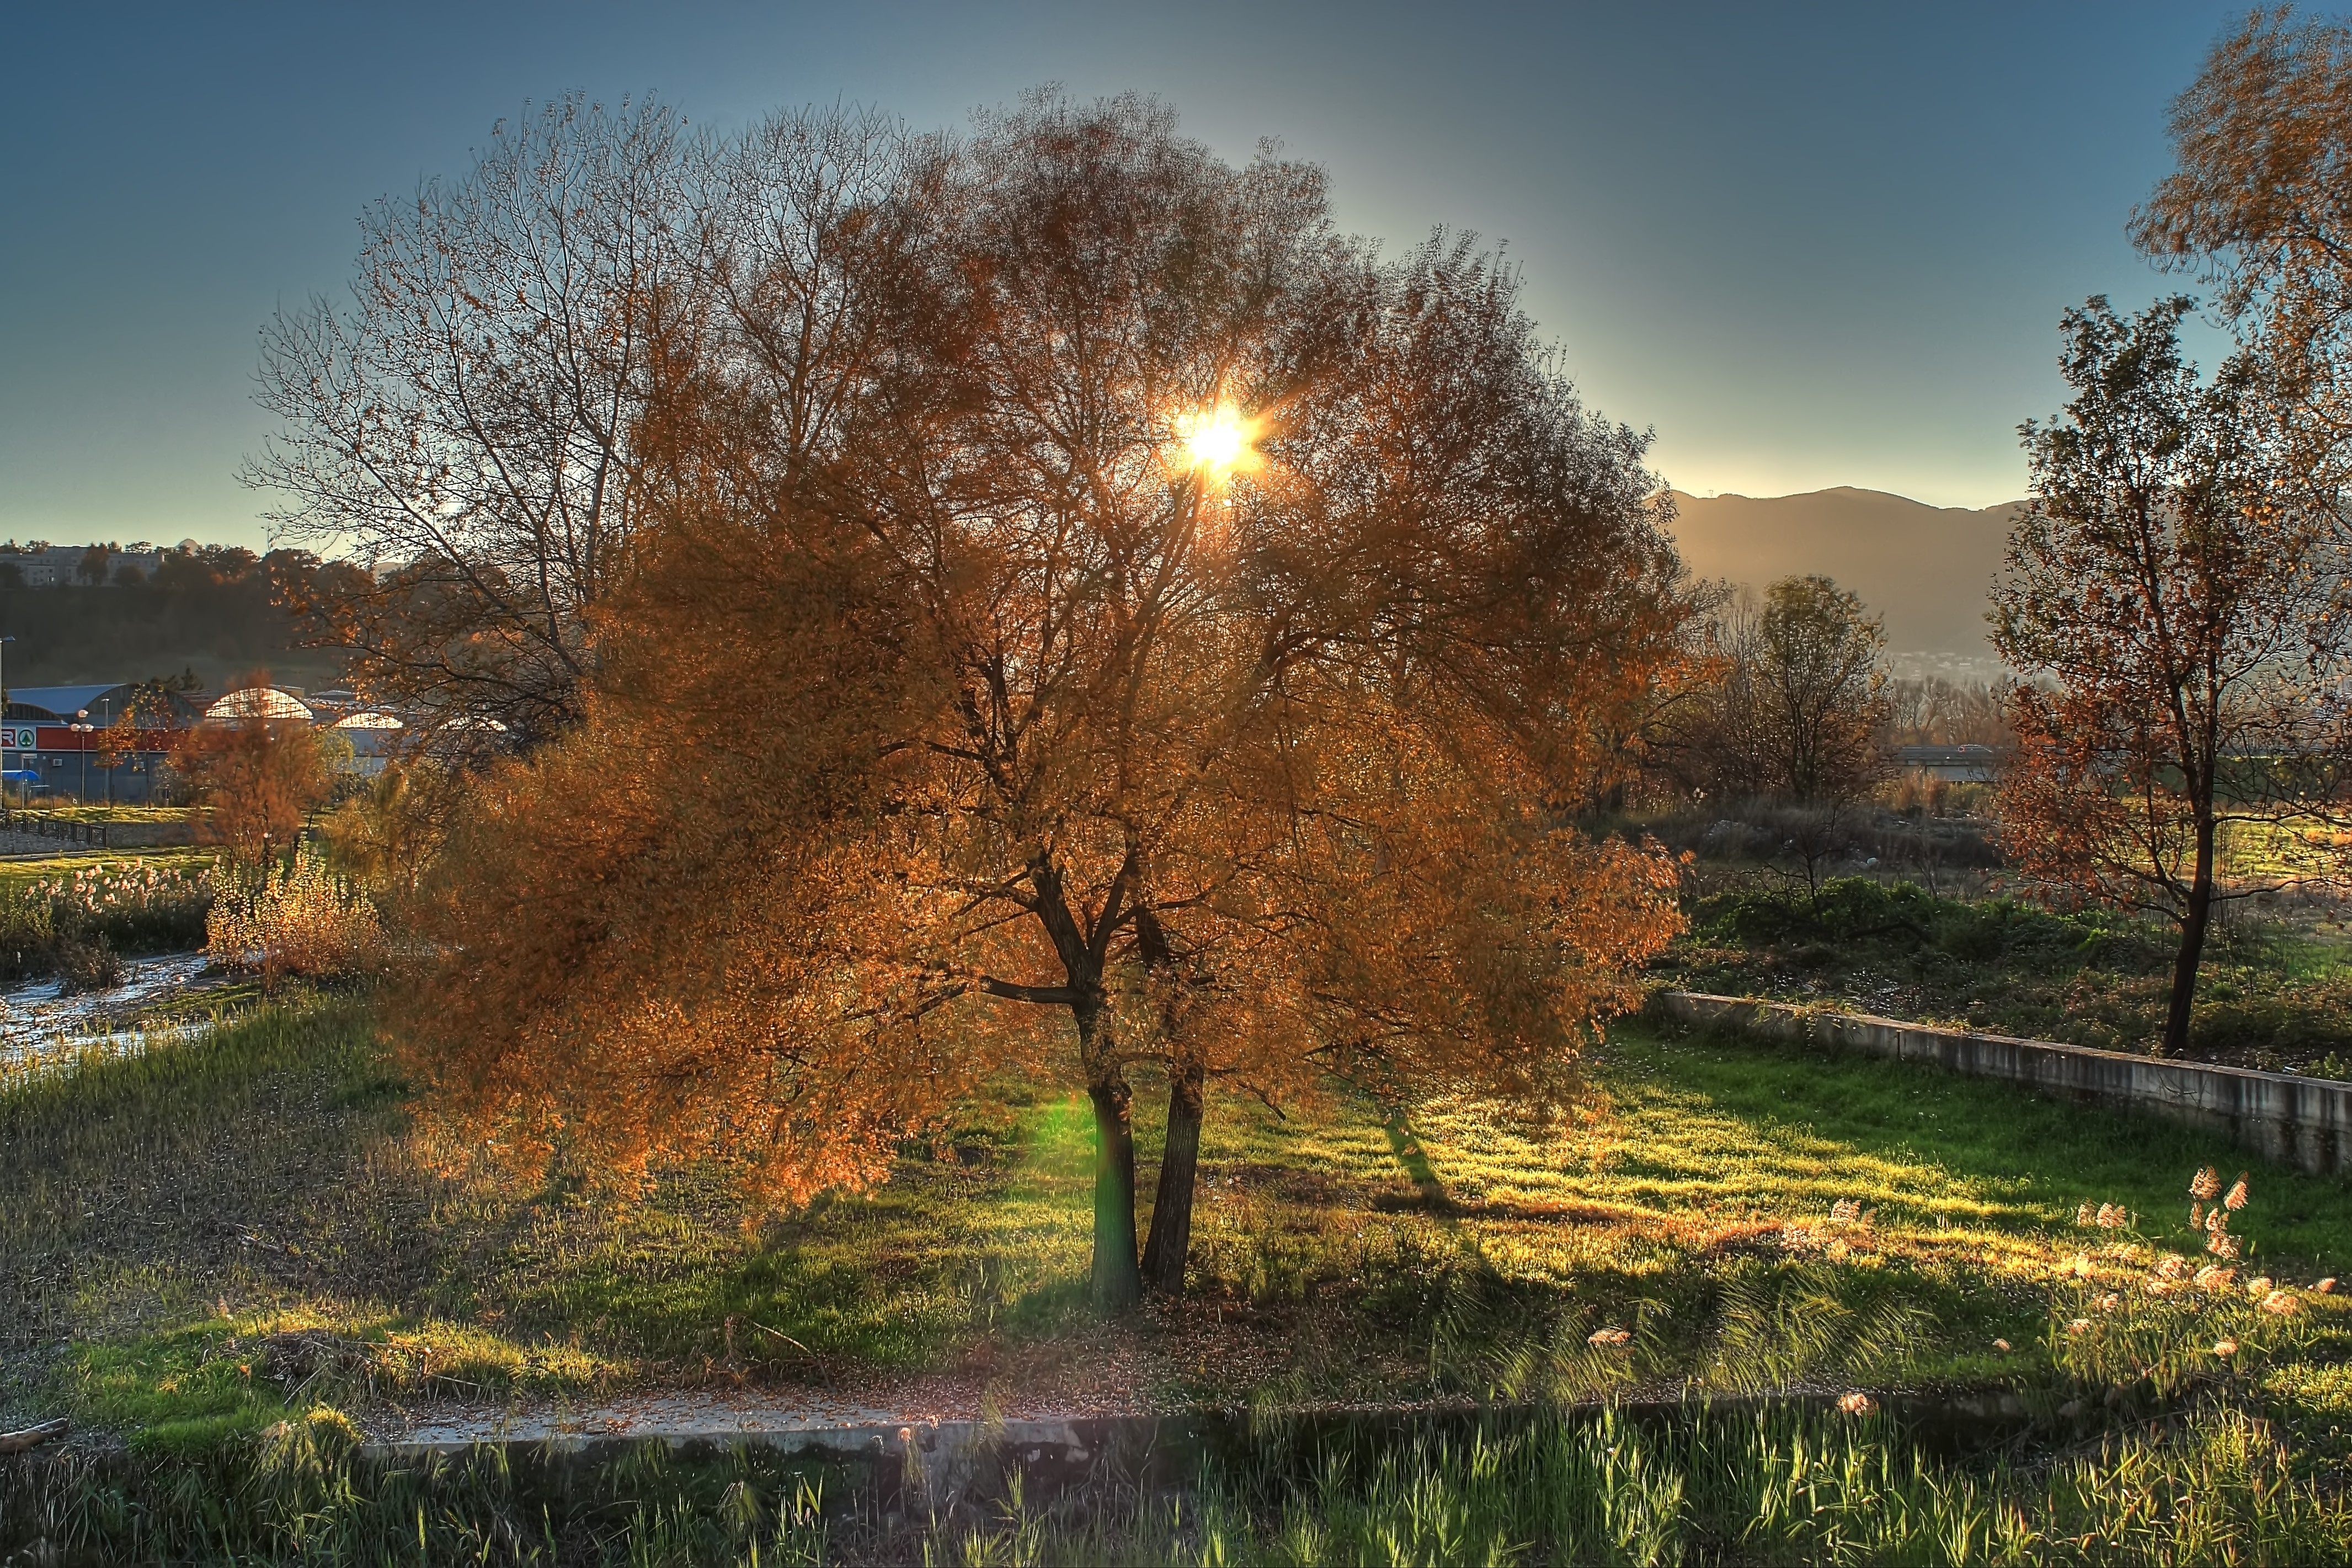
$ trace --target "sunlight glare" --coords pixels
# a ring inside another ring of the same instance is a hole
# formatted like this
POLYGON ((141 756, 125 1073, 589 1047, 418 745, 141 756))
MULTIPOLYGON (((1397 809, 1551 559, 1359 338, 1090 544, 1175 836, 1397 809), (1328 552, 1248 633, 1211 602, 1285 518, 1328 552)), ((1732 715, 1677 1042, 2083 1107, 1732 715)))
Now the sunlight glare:
POLYGON ((1232 405, 1222 404, 1213 409, 1188 416, 1178 421, 1178 431, 1186 447, 1192 468, 1218 477, 1248 464, 1253 423, 1243 418, 1232 405))

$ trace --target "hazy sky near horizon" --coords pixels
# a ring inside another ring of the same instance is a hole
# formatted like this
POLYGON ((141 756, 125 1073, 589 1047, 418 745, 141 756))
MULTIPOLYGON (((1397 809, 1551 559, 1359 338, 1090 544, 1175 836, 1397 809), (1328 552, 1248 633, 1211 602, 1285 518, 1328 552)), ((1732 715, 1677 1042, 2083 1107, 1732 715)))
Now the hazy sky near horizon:
POLYGON ((1656 435, 1653 465, 1683 490, 1770 495, 1851 483, 1947 505, 1986 506, 2023 491, 2015 425, 2055 408, 2058 313, 2095 291, 2133 305, 2178 285, 2137 259, 2122 237, 2126 216, 2166 169, 2165 108, 2244 7, 2202 4, 1705 5, 1240 5, 614 4, 40 5, 7 0, 0 192, 0 538, 263 541, 265 498, 237 487, 233 471, 268 426, 250 397, 258 328, 278 307, 347 292, 364 205, 463 171, 496 121, 567 90, 660 96, 698 123, 732 128, 778 107, 848 99, 939 127, 1050 80, 1082 97, 1141 89, 1173 103, 1188 132, 1238 160, 1264 136, 1328 169, 1341 225, 1402 247, 1442 222, 1504 241, 1525 270, 1528 302, 1593 406, 1656 435))

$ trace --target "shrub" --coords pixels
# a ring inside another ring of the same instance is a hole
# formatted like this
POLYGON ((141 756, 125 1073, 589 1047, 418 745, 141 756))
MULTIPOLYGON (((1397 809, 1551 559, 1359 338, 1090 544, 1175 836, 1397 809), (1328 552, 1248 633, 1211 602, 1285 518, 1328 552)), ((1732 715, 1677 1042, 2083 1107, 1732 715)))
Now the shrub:
POLYGON ((70 987, 89 988, 111 984, 119 977, 121 954, 190 949, 203 944, 215 892, 211 868, 161 866, 152 862, 102 863, 37 882, 10 897, 0 897, 0 982, 13 983, 38 975, 60 974, 70 987))
POLYGON ((211 868, 193 871, 150 862, 103 863, 35 883, 23 897, 46 910, 52 936, 86 944, 102 942, 121 952, 152 952, 196 947, 205 938, 206 917, 215 896, 211 868))
POLYGON ((215 961, 226 967, 259 973, 268 986, 289 975, 325 978, 353 973, 370 965, 382 950, 383 931, 375 907, 365 892, 333 873, 319 855, 305 849, 288 863, 271 864, 216 899, 206 922, 208 944, 215 961))
POLYGON ((86 942, 67 938, 58 940, 52 947, 52 963, 66 991, 93 991, 110 988, 121 982, 123 972, 120 956, 103 937, 86 942))
POLYGON ((1813 896, 1745 890, 1700 899, 1692 911, 1692 931, 1704 941, 1754 946, 1825 942, 1843 952, 1868 942, 1893 952, 1937 952, 1973 963, 2000 962, 2026 969, 2071 969, 2090 962, 2120 973, 2147 973, 2161 967, 2166 956, 2162 943, 2146 929, 2125 919, 2095 911, 2056 913, 2004 898, 1975 903, 1940 898, 1913 884, 1851 878, 1826 880, 1813 896))

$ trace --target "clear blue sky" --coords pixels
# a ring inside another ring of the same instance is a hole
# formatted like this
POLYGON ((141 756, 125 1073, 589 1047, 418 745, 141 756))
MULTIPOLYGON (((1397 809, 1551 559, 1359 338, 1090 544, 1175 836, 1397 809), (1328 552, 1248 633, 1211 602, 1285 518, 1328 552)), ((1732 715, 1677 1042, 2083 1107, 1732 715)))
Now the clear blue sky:
POLYGON ((1084 96, 1139 88, 1173 102, 1190 132, 1238 159, 1263 135, 1329 169, 1345 226, 1402 244, 1443 221, 1506 241, 1526 269, 1530 304, 1593 405, 1656 436, 1655 465, 1684 489, 1770 494, 1853 483, 1946 504, 1986 505, 2022 491, 2014 425, 2056 405, 2056 317, 2093 290, 2135 303, 2167 287, 2125 245, 2122 223, 2166 165, 2163 110, 2242 7, 2181 4, 1613 4, 1581 5, 771 4, 42 5, 5 0, 0 37, 0 537, 261 540, 260 502, 231 477, 265 426, 249 398, 257 327, 278 305, 346 287, 364 204, 460 169, 497 120, 566 89, 660 95, 698 122, 732 126, 776 106, 847 98, 936 126, 1049 79, 1084 96))

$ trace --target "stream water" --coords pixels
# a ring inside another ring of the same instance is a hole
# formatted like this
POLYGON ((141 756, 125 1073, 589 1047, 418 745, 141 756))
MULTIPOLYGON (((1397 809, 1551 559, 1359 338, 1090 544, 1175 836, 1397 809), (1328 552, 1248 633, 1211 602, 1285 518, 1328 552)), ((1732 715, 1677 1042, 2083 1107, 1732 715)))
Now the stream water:
POLYGON ((17 1066, 98 1045, 117 1045, 126 1049, 142 1048, 162 1036, 176 1037, 208 1026, 201 1019, 142 1028, 141 1021, 160 1005, 185 994, 214 988, 220 981, 204 974, 209 960, 199 951, 125 961, 120 984, 98 990, 68 992, 56 978, 22 985, 0 994, 0 1065, 17 1066))

